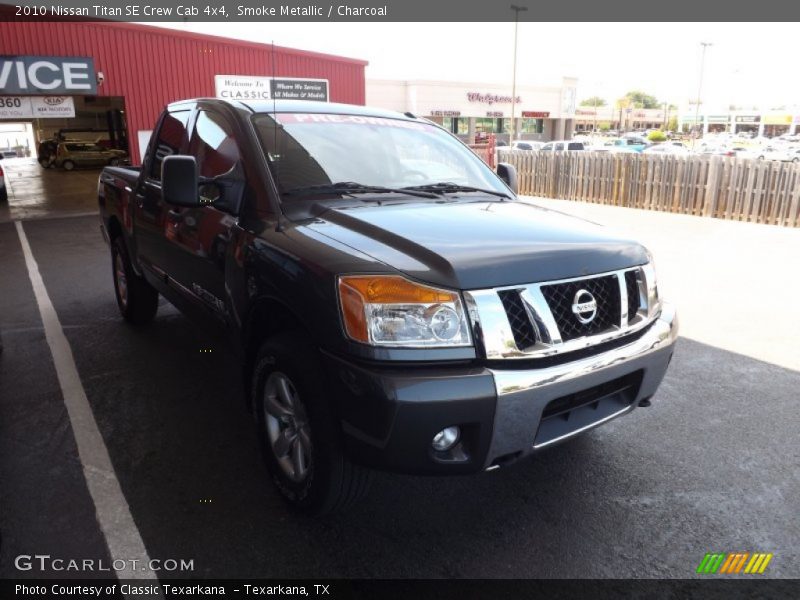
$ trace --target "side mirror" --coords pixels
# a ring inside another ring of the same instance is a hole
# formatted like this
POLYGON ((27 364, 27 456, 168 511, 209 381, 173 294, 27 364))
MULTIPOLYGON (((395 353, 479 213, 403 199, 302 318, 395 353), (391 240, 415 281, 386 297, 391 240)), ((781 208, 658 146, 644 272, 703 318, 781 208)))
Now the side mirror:
POLYGON ((518 181, 516 168, 512 165, 508 163, 498 163, 497 168, 497 174, 508 186, 514 194, 518 194, 518 181))
POLYGON ((194 156, 172 155, 164 158, 162 164, 162 198, 165 203, 178 206, 195 207, 201 205, 198 190, 198 168, 194 156))

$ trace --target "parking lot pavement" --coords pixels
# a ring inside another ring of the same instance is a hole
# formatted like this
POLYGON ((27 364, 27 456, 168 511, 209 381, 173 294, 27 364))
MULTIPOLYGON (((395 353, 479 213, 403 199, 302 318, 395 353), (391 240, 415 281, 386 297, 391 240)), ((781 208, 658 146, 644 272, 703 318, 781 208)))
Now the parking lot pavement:
POLYGON ((794 318, 794 299, 800 298, 800 277, 795 276, 800 249, 800 228, 789 228, 562 200, 525 198, 537 205, 580 217, 624 232, 645 244, 654 253, 661 293, 678 306, 682 336, 720 348, 800 371, 800 319, 794 318))
POLYGON ((96 213, 96 191, 100 169, 77 169, 69 172, 59 169, 44 169, 32 158, 3 159, 2 164, 9 189, 9 204, 0 203, 0 223, 14 220, 96 213))
MULTIPOLYGON (((429 478, 381 474, 368 498, 349 513, 311 520, 288 511, 264 474, 251 421, 243 406, 238 364, 223 344, 209 337, 165 303, 153 325, 143 330, 130 329, 118 316, 111 285, 110 260, 94 217, 27 221, 24 227, 44 282, 72 350, 82 384, 136 526, 150 557, 194 560, 194 571, 159 576, 244 577, 691 577, 706 552, 762 551, 775 553, 765 576, 796 577, 800 574, 798 505, 800 450, 797 443, 798 372, 692 340, 680 340, 671 368, 651 408, 638 410, 572 442, 552 448, 511 467, 473 477, 429 478)), ((12 559, 19 554, 47 553, 67 558, 103 558, 107 555, 81 473, 81 469, 16 236, 11 224, 0 224, 0 327, 6 347, 0 358, 0 575, 4 577, 40 574, 15 571, 12 559)))

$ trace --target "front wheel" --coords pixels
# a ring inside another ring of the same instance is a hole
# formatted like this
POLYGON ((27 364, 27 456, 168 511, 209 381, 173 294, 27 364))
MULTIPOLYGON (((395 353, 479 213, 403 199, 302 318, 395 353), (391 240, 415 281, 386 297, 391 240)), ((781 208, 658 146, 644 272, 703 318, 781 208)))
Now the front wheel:
POLYGON ((284 499, 293 507, 307 514, 320 515, 349 508, 367 492, 371 475, 371 471, 353 464, 343 455, 338 422, 334 414, 330 396, 325 391, 325 375, 320 365, 316 348, 302 340, 303 332, 289 332, 272 337, 263 344, 257 355, 252 381, 251 392, 256 414, 263 456, 270 475, 284 499))
POLYGON ((115 292, 119 311, 125 320, 135 325, 144 325, 152 321, 157 311, 158 305, 158 293, 144 278, 137 275, 133 270, 123 238, 119 236, 112 242, 112 268, 115 292))
POLYGON ((4 186, 0 189, 0 202, 7 202, 8 200, 8 193, 7 188, 8 187, 4 186))

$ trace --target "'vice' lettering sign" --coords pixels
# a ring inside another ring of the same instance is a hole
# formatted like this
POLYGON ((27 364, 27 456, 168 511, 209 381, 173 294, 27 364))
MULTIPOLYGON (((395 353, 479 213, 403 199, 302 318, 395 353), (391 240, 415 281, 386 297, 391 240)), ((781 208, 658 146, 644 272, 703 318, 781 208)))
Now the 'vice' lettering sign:
POLYGON ((5 56, 0 56, 0 95, 50 95, 55 94, 78 95, 95 95, 97 91, 96 75, 92 58, 80 57, 5 56))

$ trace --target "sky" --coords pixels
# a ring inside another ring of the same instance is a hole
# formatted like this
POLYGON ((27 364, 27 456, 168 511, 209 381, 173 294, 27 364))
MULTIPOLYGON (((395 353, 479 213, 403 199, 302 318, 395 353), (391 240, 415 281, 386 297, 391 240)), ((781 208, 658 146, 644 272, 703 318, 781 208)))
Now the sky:
MULTIPOLYGON (((558 85, 562 76, 578 77, 578 99, 598 95, 612 102, 634 88, 656 96, 661 101, 683 106, 698 95, 701 61, 701 42, 712 43, 706 54, 701 98, 709 109, 727 109, 729 105, 756 106, 763 110, 800 104, 800 83, 796 74, 797 24, 783 23, 519 23, 518 37, 517 84, 558 85)), ((170 23, 163 26, 203 33, 341 55, 370 61, 365 74, 368 79, 423 79, 511 84, 514 23, 326 23, 170 23)))

